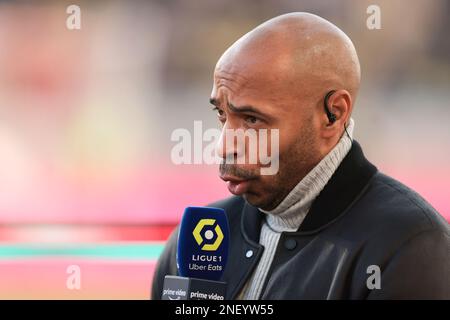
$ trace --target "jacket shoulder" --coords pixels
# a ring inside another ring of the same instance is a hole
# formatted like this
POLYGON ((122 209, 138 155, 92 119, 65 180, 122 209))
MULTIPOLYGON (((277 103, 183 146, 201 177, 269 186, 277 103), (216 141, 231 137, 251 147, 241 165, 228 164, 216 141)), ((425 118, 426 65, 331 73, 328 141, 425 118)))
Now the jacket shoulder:
POLYGON ((367 244, 373 244, 375 248, 384 248, 386 252, 394 250, 410 239, 424 232, 435 232, 450 236, 450 227, 447 221, 424 199, 415 191, 396 180, 378 171, 373 177, 365 189, 352 205, 340 221, 335 231, 339 236, 352 241, 360 240, 367 244))
POLYGON ((415 226, 420 229, 425 230, 439 230, 449 233, 449 225, 431 204, 426 201, 422 196, 412 189, 397 180, 382 173, 378 172, 374 178, 372 186, 375 197, 378 197, 380 201, 377 202, 376 206, 380 206, 384 209, 379 211, 384 218, 389 218, 391 221, 400 223, 406 226, 415 226))
POLYGON ((448 272, 450 265, 450 257, 448 253, 450 248, 450 227, 443 217, 421 196, 415 191, 397 180, 378 171, 373 177, 367 187, 342 221, 337 234, 340 238, 344 238, 348 246, 355 245, 356 263, 354 268, 352 292, 357 296, 371 299, 446 299, 450 296, 448 272), (381 271, 381 290, 367 290, 366 286, 368 266, 377 265, 381 271))

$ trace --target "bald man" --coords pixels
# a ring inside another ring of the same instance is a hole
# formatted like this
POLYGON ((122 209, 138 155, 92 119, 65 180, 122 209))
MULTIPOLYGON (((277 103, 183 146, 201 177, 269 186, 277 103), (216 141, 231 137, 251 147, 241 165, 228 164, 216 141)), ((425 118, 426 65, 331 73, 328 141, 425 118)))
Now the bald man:
MULTIPOLYGON (((364 157, 361 147, 353 138, 354 121, 351 116, 360 84, 360 66, 353 43, 338 27, 317 16, 306 13, 291 13, 274 18, 260 25, 235 42, 219 59, 214 72, 214 83, 210 99, 224 130, 279 130, 279 168, 275 174, 263 175, 260 170, 267 164, 226 161, 257 152, 248 145, 226 144, 226 134, 222 134, 217 151, 224 161, 220 166, 220 175, 234 197, 210 205, 225 209, 230 223, 230 253, 224 276, 229 299, 450 299, 450 229, 448 223, 419 195, 399 182, 383 174, 364 157)), ((177 275, 175 255, 178 230, 174 230, 159 260, 153 283, 152 298, 160 299, 164 275, 177 275)))

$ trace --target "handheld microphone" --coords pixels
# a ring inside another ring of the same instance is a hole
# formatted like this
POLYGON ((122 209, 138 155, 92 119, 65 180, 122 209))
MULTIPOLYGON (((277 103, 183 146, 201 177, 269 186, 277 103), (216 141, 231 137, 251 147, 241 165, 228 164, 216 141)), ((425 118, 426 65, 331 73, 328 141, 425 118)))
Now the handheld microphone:
POLYGON ((205 207, 186 207, 179 229, 176 260, 178 272, 179 276, 165 276, 162 297, 163 300, 224 300, 226 292, 226 283, 220 281, 224 272, 228 257, 229 237, 229 230, 228 221, 224 210, 219 208, 205 207))

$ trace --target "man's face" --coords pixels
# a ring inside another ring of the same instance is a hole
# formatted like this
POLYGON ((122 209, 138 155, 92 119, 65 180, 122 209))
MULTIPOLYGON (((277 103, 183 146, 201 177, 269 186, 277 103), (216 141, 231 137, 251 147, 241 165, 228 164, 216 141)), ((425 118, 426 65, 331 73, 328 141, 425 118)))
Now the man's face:
MULTIPOLYGON (((240 164, 227 162, 220 166, 220 176, 227 184, 229 191, 236 195, 242 195, 250 204, 265 210, 272 210, 281 202, 290 191, 320 160, 317 142, 317 132, 319 125, 317 114, 317 103, 308 97, 305 90, 291 79, 283 70, 278 67, 273 68, 269 65, 249 66, 249 64, 236 63, 232 60, 219 62, 214 73, 214 84, 210 100, 222 125, 222 135, 218 145, 217 152, 223 160, 238 157, 238 149, 242 151, 248 161, 251 153, 258 153, 259 149, 251 148, 251 144, 247 143, 241 146, 237 140, 232 144, 232 148, 227 147, 225 130, 252 129, 259 133, 261 129, 279 129, 279 169, 275 175, 261 175, 261 167, 268 167, 260 162, 240 164)), ((272 144, 269 135, 268 145, 272 144)))

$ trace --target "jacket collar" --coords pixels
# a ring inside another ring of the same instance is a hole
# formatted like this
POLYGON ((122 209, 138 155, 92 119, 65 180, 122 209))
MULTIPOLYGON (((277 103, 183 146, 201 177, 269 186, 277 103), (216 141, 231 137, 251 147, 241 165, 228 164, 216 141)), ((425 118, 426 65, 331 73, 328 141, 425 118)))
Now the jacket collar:
MULTIPOLYGON (((298 230, 301 233, 310 233, 318 231, 339 217, 355 200, 365 187, 378 169, 366 159, 358 142, 353 140, 352 147, 324 188, 314 201, 305 219, 298 230)), ((255 207, 246 202, 243 210, 241 227, 244 237, 249 242, 255 244, 259 243, 260 228, 264 214, 255 207)))

